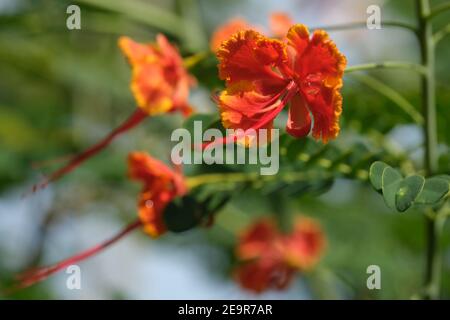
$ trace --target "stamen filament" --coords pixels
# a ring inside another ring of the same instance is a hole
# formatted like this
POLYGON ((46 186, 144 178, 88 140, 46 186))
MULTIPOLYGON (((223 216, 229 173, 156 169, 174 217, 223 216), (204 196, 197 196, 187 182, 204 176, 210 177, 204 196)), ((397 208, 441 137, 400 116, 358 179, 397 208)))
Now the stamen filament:
POLYGON ((79 166, 83 162, 91 157, 96 154, 107 146, 119 135, 127 131, 136 126, 141 122, 147 117, 146 113, 140 109, 137 109, 124 123, 114 130, 102 140, 81 153, 74 156, 66 165, 54 172, 49 176, 45 178, 42 182, 33 186, 32 192, 45 188, 49 183, 54 181, 60 178, 66 174, 72 171, 79 166))
POLYGON ((28 287, 47 278, 49 276, 71 265, 82 261, 100 252, 116 242, 132 231, 141 226, 142 224, 141 220, 137 220, 130 224, 117 234, 111 238, 102 243, 82 252, 62 261, 50 266, 40 268, 28 271, 18 277, 20 282, 15 289, 20 289, 28 287))

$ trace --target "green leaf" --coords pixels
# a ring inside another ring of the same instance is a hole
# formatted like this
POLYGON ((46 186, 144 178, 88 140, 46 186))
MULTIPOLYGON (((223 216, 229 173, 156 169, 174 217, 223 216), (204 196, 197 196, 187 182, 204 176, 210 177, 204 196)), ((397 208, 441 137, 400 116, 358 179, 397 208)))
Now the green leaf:
POLYGON ((173 232, 181 232, 186 231, 193 228, 199 224, 203 217, 204 209, 202 205, 196 201, 193 197, 189 196, 185 196, 176 199, 170 202, 167 206, 164 212, 163 217, 167 229, 173 232))
POLYGON ((433 177, 426 180, 422 191, 416 199, 416 203, 421 204, 434 204, 440 201, 449 191, 450 186, 448 181, 443 178, 437 177, 433 177))
POLYGON ((417 175, 413 175, 406 178, 401 181, 399 188, 396 193, 395 198, 396 207, 398 211, 403 212, 407 210, 414 202, 417 197, 421 192, 424 186, 425 180, 424 176, 417 175))
POLYGON ((390 168, 390 166, 383 162, 379 161, 375 161, 370 167, 369 172, 369 178, 372 185, 379 192, 382 188, 382 179, 383 173, 386 168, 390 168))
POLYGON ((306 147, 309 142, 309 138, 304 138, 302 139, 296 139, 291 141, 287 147, 287 152, 286 156, 291 162, 296 163, 300 154, 300 153, 304 152, 304 151, 306 147))
POLYGON ((386 167, 383 171, 381 182, 382 190, 384 199, 386 204, 389 208, 396 209, 396 194, 399 189, 401 183, 403 179, 399 171, 390 167, 386 167))

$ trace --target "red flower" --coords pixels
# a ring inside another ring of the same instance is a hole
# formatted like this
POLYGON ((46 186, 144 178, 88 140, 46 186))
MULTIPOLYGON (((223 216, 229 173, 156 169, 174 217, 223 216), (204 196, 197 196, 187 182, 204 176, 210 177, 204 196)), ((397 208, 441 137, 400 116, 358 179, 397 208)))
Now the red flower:
POLYGON ((189 75, 183 65, 183 60, 176 48, 170 44, 164 35, 159 34, 156 39, 156 44, 140 44, 127 37, 121 37, 119 40, 119 46, 128 59, 132 69, 132 77, 131 88, 138 106, 148 115, 155 115, 168 112, 180 111, 187 116, 192 112, 192 108, 188 104, 189 88, 195 83, 195 79, 189 75))
POLYGON ((151 157, 147 154, 142 152, 134 152, 129 155, 128 161, 129 167, 129 175, 131 179, 138 180, 143 182, 143 188, 139 196, 138 206, 139 208, 139 217, 144 226, 144 230, 153 237, 157 237, 166 231, 162 216, 164 210, 166 206, 171 200, 177 196, 184 195, 187 191, 183 176, 169 168, 161 162, 151 157))
POLYGON ((222 42, 230 38, 234 33, 251 28, 247 21, 241 18, 235 18, 218 27, 215 31, 211 37, 210 42, 210 47, 211 51, 216 52, 221 46, 222 42))
MULTIPOLYGON (((213 34, 210 40, 210 47, 211 51, 216 52, 220 47, 222 43, 230 38, 234 34, 240 31, 244 31, 248 29, 251 29, 259 31, 259 28, 248 23, 245 19, 241 18, 235 18, 230 20, 224 24, 218 27, 213 34)), ((286 34, 290 27, 294 24, 292 20, 288 14, 281 12, 275 12, 270 15, 269 20, 269 24, 272 35, 279 38, 283 38, 286 34)))
POLYGON ((253 30, 242 31, 235 34, 228 40, 223 43, 217 53, 219 61, 219 77, 226 81, 226 89, 217 97, 223 125, 227 128, 247 130, 251 129, 272 128, 273 120, 289 102, 290 104, 286 129, 289 134, 297 138, 306 136, 311 130, 314 138, 321 139, 325 142, 336 137, 339 132, 339 118, 342 111, 342 97, 340 92, 346 60, 329 38, 325 31, 318 30, 310 37, 306 26, 298 24, 291 27, 286 36, 286 41, 270 39, 253 30))
POLYGON ((139 198, 139 218, 110 239, 98 245, 62 261, 50 266, 31 270, 19 276, 20 284, 14 289, 18 289, 30 286, 71 265, 82 261, 104 250, 134 230, 142 226, 147 233, 154 237, 161 235, 166 231, 162 216, 165 208, 170 201, 177 196, 184 195, 187 191, 183 176, 169 168, 161 162, 142 152, 134 152, 129 154, 129 174, 132 179, 143 181, 143 188, 139 198))
POLYGON ((324 249, 325 241, 323 234, 318 224, 309 219, 301 219, 296 223, 294 232, 287 235, 280 233, 273 222, 269 220, 263 220, 258 222, 249 228, 240 238, 236 253, 238 260, 242 263, 236 268, 235 276, 242 287, 259 293, 268 289, 282 289, 287 287, 291 282, 296 272, 310 269, 317 263, 324 249))
POLYGON ((308 218, 301 218, 296 223, 293 231, 289 236, 284 238, 283 248, 284 258, 289 265, 298 269, 299 270, 308 270, 314 267, 319 260, 326 244, 326 240, 319 224, 315 220, 308 218))
POLYGON ((168 42, 164 35, 159 34, 154 44, 140 44, 127 37, 121 37, 118 44, 128 59, 132 68, 132 74, 131 89, 139 108, 121 125, 99 142, 81 153, 72 157, 67 164, 47 177, 44 181, 33 187, 33 191, 46 187, 49 183, 58 179, 73 170, 86 160, 93 156, 111 143, 116 137, 138 125, 148 116, 152 116, 164 113, 179 111, 186 116, 190 114, 192 109, 188 104, 189 89, 196 82, 187 72, 183 65, 183 61, 177 49, 168 42))

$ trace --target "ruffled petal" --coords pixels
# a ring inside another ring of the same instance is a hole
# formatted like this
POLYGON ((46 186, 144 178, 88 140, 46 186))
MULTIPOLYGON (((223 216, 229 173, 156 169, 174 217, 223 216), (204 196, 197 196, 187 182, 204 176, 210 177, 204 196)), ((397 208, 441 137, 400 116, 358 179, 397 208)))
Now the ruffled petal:
POLYGON ((132 74, 131 89, 138 106, 149 115, 154 115, 176 111, 181 111, 185 116, 189 115, 192 109, 188 103, 189 90, 195 83, 195 79, 188 74, 183 64, 183 60, 179 53, 178 49, 170 43, 164 35, 158 33, 155 44, 140 44, 126 37, 119 38, 119 45, 125 55, 128 59, 132 67, 132 74))
POLYGON ((143 182, 147 185, 151 185, 159 179, 171 180, 176 173, 169 168, 163 163, 150 156, 144 152, 139 152, 131 152, 128 156, 128 174, 130 179, 137 180, 143 182))
POLYGON ((128 161, 129 171, 129 175, 131 179, 138 180, 143 183, 143 188, 139 196, 138 207, 139 217, 146 232, 153 237, 156 237, 167 231, 163 220, 164 209, 170 201, 177 196, 181 196, 187 192, 186 185, 183 178, 179 173, 172 170, 161 162, 151 157, 147 154, 142 152, 134 152, 129 155, 128 161))
POLYGON ((219 26, 213 34, 210 40, 210 47, 211 51, 216 52, 220 47, 222 43, 230 38, 234 34, 239 31, 244 31, 244 30, 252 28, 244 19, 240 18, 236 18, 229 21, 223 25, 219 26))
POLYGON ((342 79, 346 63, 346 59, 338 50, 336 46, 329 38, 326 32, 322 30, 315 31, 310 41, 307 28, 302 25, 295 25, 289 30, 287 38, 290 49, 290 59, 293 76, 314 119, 314 125, 312 130, 314 138, 321 139, 325 142, 336 137, 339 132, 339 119, 342 112, 342 97, 340 91, 342 84, 342 79))
POLYGON ((273 120, 281 110, 283 106, 281 101, 278 100, 280 95, 268 96, 262 95, 255 91, 246 91, 234 93, 228 90, 224 90, 218 98, 219 105, 222 123, 225 128, 244 131, 247 134, 241 134, 240 136, 236 136, 236 140, 242 145, 249 146, 255 141, 266 143, 271 139, 270 131, 273 127, 273 120), (267 141, 258 141, 259 133, 260 129, 268 129, 267 141))
POLYGON ((133 73, 131 87, 133 93, 136 100, 137 105, 149 115, 156 115, 171 111, 174 105, 172 96, 174 90, 166 80, 162 71, 161 66, 156 63, 148 63, 141 65, 136 65, 133 69, 133 73))
POLYGON ((156 195, 154 191, 147 191, 140 194, 138 202, 138 214, 139 218, 143 225, 144 231, 152 237, 157 237, 162 234, 166 231, 166 227, 164 223, 163 216, 164 209, 173 197, 170 192, 166 191, 159 191, 156 195))
POLYGON ((299 138, 308 135, 311 129, 311 120, 310 113, 302 97, 297 93, 292 99, 290 105, 288 113, 288 119, 286 127, 286 132, 294 137, 299 138))
POLYGON ((121 49, 123 53, 127 58, 129 62, 132 66, 138 64, 152 62, 156 61, 158 59, 158 55, 154 48, 151 44, 143 44, 136 42, 130 38, 125 36, 121 36, 118 41, 119 48, 121 49))
POLYGON ((236 279, 243 288, 259 293, 269 289, 274 289, 281 290, 287 287, 293 279, 294 271, 293 269, 279 263, 276 260, 266 259, 251 261, 243 264, 236 269, 235 274, 236 279))
POLYGON ((237 249, 237 255, 240 259, 244 260, 249 259, 253 259, 260 256, 268 250, 272 246, 273 242, 277 239, 278 235, 278 231, 275 225, 272 221, 268 220, 261 220, 243 233, 240 238, 239 245, 237 249))
POLYGON ((253 30, 246 30, 234 34, 229 40, 225 41, 217 52, 217 56, 219 60, 219 75, 221 79, 226 80, 228 86, 242 81, 251 82, 258 82, 253 84, 258 87, 261 93, 266 94, 277 92, 287 82, 281 75, 274 70, 285 62, 287 57, 284 44, 278 40, 270 39, 253 30))
POLYGON ((318 223, 312 219, 306 218, 302 218, 296 222, 293 233, 285 238, 283 248, 285 255, 286 262, 291 266, 301 270, 307 270, 312 268, 320 259, 324 251, 326 242, 324 234, 318 223))

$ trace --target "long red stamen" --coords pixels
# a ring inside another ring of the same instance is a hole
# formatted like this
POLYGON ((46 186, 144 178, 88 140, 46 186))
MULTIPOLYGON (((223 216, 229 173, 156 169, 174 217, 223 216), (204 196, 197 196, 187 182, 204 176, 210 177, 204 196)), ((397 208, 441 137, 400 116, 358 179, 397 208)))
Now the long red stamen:
POLYGON ((49 183, 54 181, 60 178, 64 175, 70 172, 80 165, 80 164, 94 155, 110 144, 113 139, 122 133, 134 127, 147 117, 146 113, 140 109, 137 109, 124 123, 114 130, 102 140, 81 153, 73 157, 70 162, 47 177, 40 183, 33 186, 32 193, 39 189, 45 188, 49 183))
POLYGON ((294 81, 291 81, 282 92, 276 96, 276 99, 271 99, 269 104, 274 104, 279 97, 283 96, 279 102, 279 105, 265 115, 260 119, 251 127, 244 131, 239 134, 233 134, 216 140, 212 142, 207 142, 202 144, 200 148, 202 150, 209 146, 213 146, 219 144, 226 144, 231 143, 236 141, 240 138, 245 137, 250 131, 257 130, 263 127, 268 123, 275 118, 277 114, 281 111, 297 92, 297 86, 294 81))
POLYGON ((142 221, 138 220, 129 225, 113 237, 102 243, 62 261, 50 266, 40 268, 36 269, 30 270, 18 276, 19 283, 14 289, 20 289, 28 287, 47 278, 49 276, 71 265, 82 261, 96 254, 105 249, 119 240, 129 233, 137 228, 142 225, 142 221))

